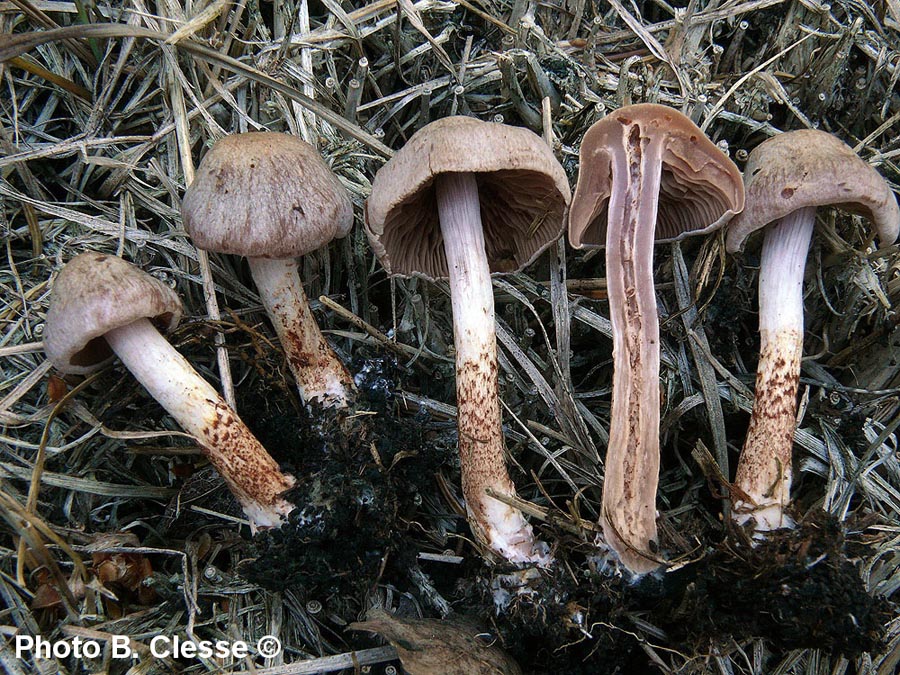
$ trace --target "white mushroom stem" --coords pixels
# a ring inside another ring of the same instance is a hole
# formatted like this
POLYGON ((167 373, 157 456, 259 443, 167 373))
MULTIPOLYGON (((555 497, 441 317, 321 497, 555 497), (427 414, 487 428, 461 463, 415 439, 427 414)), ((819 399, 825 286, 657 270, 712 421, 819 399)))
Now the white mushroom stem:
POLYGON ((461 462, 462 485, 471 527, 477 538, 508 560, 514 562, 547 562, 543 547, 535 542, 531 527, 519 510, 487 495, 488 488, 501 495, 516 496, 515 488, 507 472, 499 397, 497 355, 493 292, 483 233, 477 183, 473 174, 439 174, 435 181, 439 217, 449 271, 456 356, 457 421, 461 462))
POLYGON ((280 496, 294 485, 294 478, 281 472, 278 465, 216 390, 197 373, 183 356, 175 350, 147 319, 141 319, 105 333, 106 341, 132 374, 178 423, 185 431, 194 436, 204 453, 223 478, 249 518, 253 531, 280 526, 294 506, 280 496))
POLYGON ((790 500, 793 437, 796 421, 796 397, 800 372, 804 327, 802 288, 806 261, 815 219, 815 207, 798 210, 768 226, 762 248, 759 282, 759 325, 761 342, 755 390, 755 400, 747 435, 737 468, 732 516, 739 525, 753 519, 759 532, 793 526, 793 521, 783 512, 790 500))
POLYGON ((315 401, 324 407, 345 408, 354 400, 355 387, 349 372, 325 340, 312 313, 300 279, 297 262, 293 259, 248 258, 250 269, 261 298, 286 354, 288 363, 293 373, 302 399, 307 403, 315 401))
POLYGON ((625 147, 627 175, 613 175, 613 184, 624 187, 612 191, 608 208, 609 215, 606 244, 607 285, 613 341, 613 383, 609 438, 603 488, 601 521, 606 542, 618 555, 625 567, 635 574, 646 573, 661 566, 657 550, 656 499, 659 474, 659 361, 659 326, 653 275, 653 253, 661 173, 661 143, 651 141, 643 146, 639 127, 631 128, 625 147))

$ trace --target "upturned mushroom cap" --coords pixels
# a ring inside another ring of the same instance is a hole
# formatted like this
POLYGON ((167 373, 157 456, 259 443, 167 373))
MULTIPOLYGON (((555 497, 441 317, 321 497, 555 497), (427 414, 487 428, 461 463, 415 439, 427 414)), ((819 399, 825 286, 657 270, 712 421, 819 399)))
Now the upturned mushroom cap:
POLYGON ((900 212, 896 198, 885 180, 847 145, 832 134, 816 130, 798 130, 771 137, 756 147, 750 154, 744 172, 747 198, 745 210, 731 221, 727 229, 726 248, 732 253, 740 250, 751 233, 800 208, 832 205, 864 216, 873 223, 882 244, 894 243, 900 229, 900 212))
POLYGON ((605 246, 609 200, 614 192, 625 188, 612 182, 613 164, 620 164, 623 172, 627 170, 625 133, 637 123, 640 129, 642 142, 649 146, 658 141, 662 146, 660 156, 663 164, 659 195, 656 240, 660 242, 679 240, 687 236, 706 233, 719 227, 743 207, 743 190, 740 172, 730 159, 689 119, 679 112, 666 106, 654 104, 638 104, 617 109, 592 126, 584 136, 581 147, 579 176, 569 215, 569 237, 571 245, 576 248, 605 246))
POLYGON ((298 257, 322 247, 334 239, 346 236, 353 225, 352 206, 347 192, 315 149, 300 139, 285 134, 268 132, 252 132, 228 136, 217 142, 201 161, 194 180, 187 189, 182 205, 183 225, 197 247, 209 251, 253 257, 281 259, 298 257))
POLYGON ((435 176, 442 173, 472 173, 476 175, 480 199, 486 251, 491 272, 512 272, 527 266, 563 232, 565 210, 571 195, 564 171, 542 139, 527 129, 481 121, 470 117, 454 116, 435 121, 417 131, 397 154, 377 172, 366 207, 366 231, 375 253, 389 274, 422 277, 431 280, 448 277, 448 270, 433 184, 435 176))
POLYGON ((63 266, 54 283, 45 327, 44 344, 45 352, 56 368, 64 373, 85 374, 97 369, 114 356, 103 337, 106 332, 148 317, 163 333, 178 325, 182 314, 182 303, 177 294, 165 284, 132 264, 114 256, 92 252, 78 255, 63 266))

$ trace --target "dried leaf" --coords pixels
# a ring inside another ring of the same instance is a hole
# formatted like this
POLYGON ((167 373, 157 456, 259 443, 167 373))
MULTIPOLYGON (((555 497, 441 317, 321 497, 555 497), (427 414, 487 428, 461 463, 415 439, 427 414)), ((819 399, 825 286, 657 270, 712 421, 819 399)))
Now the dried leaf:
MULTIPOLYGON (((62 599, 58 590, 54 585, 55 581, 52 576, 46 568, 35 571, 35 578, 38 582, 30 605, 32 610, 45 609, 54 609, 62 607, 62 599)), ((74 600, 82 600, 85 595, 85 585, 81 579, 76 576, 67 579, 67 584, 74 600)))
POLYGON ((519 675, 521 671, 518 665, 498 647, 483 641, 479 629, 459 620, 411 619, 395 617, 379 607, 367 612, 367 621, 350 624, 350 629, 372 631, 383 637, 396 648, 403 667, 411 675, 519 675))

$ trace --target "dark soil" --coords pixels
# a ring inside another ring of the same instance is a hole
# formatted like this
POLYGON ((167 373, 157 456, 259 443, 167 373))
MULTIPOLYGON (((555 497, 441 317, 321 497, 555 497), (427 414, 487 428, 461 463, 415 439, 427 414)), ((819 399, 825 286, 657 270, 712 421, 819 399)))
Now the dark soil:
POLYGON ((815 647, 852 657, 875 648, 885 621, 890 615, 888 602, 870 596, 862 583, 857 566, 849 559, 840 524, 823 515, 819 521, 802 523, 798 529, 773 532, 765 541, 754 547, 748 543, 724 542, 707 558, 678 572, 676 583, 684 589, 671 605, 671 620, 661 623, 676 640, 690 643, 708 637, 768 637, 773 644, 785 649, 815 647))
POLYGON ((441 432, 424 412, 414 415, 397 416, 393 393, 400 370, 393 359, 382 357, 356 363, 359 401, 351 414, 318 409, 259 416, 248 422, 274 455, 297 479, 297 485, 285 497, 299 506, 280 529, 259 533, 253 540, 253 558, 244 562, 239 571, 247 578, 269 589, 299 588, 320 594, 354 593, 373 586, 395 556, 404 556, 409 526, 422 502, 422 493, 433 488, 434 475, 444 466, 452 463, 455 443, 442 443, 441 432), (284 448, 284 438, 290 439, 291 447, 284 448))
MULTIPOLYGON (((824 516, 819 521, 802 523, 796 530, 772 533, 766 541, 754 547, 740 532, 711 549, 703 558, 665 575, 646 575, 636 583, 594 574, 573 582, 571 567, 561 565, 531 580, 528 589, 511 602, 502 616, 492 619, 508 649, 522 664, 530 664, 530 672, 605 673, 636 673, 650 670, 650 660, 640 645, 638 635, 662 649, 675 649, 687 654, 704 654, 714 645, 737 645, 751 638, 765 638, 774 649, 818 648, 828 653, 841 653, 850 659, 879 647, 884 625, 897 611, 888 601, 872 597, 864 587, 857 567, 848 556, 849 547, 837 522, 824 516)), ((497 576, 492 585, 484 579, 478 589, 485 604, 496 594, 497 576)))

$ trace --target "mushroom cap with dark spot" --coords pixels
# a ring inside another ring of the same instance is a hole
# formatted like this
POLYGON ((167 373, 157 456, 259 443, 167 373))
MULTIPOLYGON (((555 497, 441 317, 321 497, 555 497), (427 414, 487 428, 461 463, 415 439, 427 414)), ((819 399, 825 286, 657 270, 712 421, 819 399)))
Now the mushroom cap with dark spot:
POLYGON ((48 357, 56 368, 64 373, 85 374, 102 366, 113 357, 112 351, 102 336, 109 331, 129 324, 139 319, 149 318, 163 333, 177 326, 182 314, 182 303, 177 294, 166 284, 118 257, 94 252, 77 255, 63 267, 54 281, 44 332, 44 348, 48 357))
POLYGON ((900 210, 893 192, 877 171, 859 157, 848 145, 832 134, 816 130, 797 130, 771 137, 756 147, 750 154, 744 172, 747 199, 745 210, 731 221, 727 230, 726 247, 729 252, 739 251, 751 233, 800 208, 832 205, 863 216, 874 224, 882 245, 893 244, 900 229, 900 210))
POLYGON ((455 115, 432 122, 416 132, 401 150, 377 172, 366 205, 366 231, 373 249, 388 273, 429 279, 448 278, 448 268, 438 214, 434 182, 436 176, 443 173, 473 173, 478 186, 486 250, 491 273, 514 272, 526 266, 560 236, 564 227, 565 211, 571 195, 565 173, 549 147, 530 130, 455 115))
POLYGON ((581 144, 579 176, 569 215, 569 237, 571 245, 576 248, 605 246, 610 196, 625 186, 613 184, 614 164, 618 161, 617 174, 628 171, 624 150, 629 134, 638 128, 642 143, 659 156, 662 165, 655 239, 660 242, 679 240, 687 236, 703 234, 721 226, 743 207, 744 194, 740 171, 731 160, 688 118, 673 108, 655 104, 637 104, 618 109, 595 123, 585 134, 581 144))
POLYGON ((201 161, 194 180, 186 191, 181 210, 184 227, 198 248, 214 252, 274 259, 284 259, 302 256, 348 234, 353 224, 352 204, 346 191, 315 148, 298 138, 285 134, 269 132, 251 132, 227 136, 217 142, 201 161))

